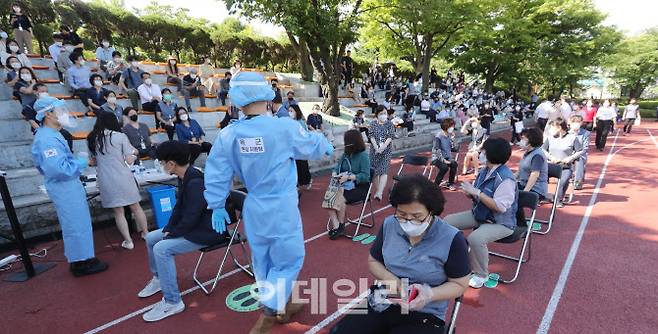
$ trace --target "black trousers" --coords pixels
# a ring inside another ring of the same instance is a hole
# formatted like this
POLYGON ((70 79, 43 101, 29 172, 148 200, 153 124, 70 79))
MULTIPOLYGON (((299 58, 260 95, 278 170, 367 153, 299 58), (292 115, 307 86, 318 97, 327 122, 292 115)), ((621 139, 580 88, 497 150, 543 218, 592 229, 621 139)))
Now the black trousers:
POLYGON ((438 173, 435 179, 435 184, 440 184, 444 177, 447 172, 450 171, 448 180, 449 184, 453 184, 455 181, 458 165, 457 161, 452 160, 447 164, 439 159, 436 159, 433 163, 438 169, 438 173))
POLYGON ((64 138, 67 142, 69 149, 70 147, 71 152, 73 152, 73 138, 70 132, 69 133, 66 129, 62 128, 59 132, 64 138))
POLYGON ((596 129, 596 135, 595 140, 596 148, 600 150, 604 149, 606 144, 608 135, 613 126, 613 120, 597 120, 596 129))
POLYGON ((171 125, 163 124, 158 122, 159 124, 166 132, 169 140, 173 140, 175 131, 175 125, 171 125))
POLYGON ((537 121, 537 126, 540 130, 544 131, 545 128, 547 123, 548 119, 544 118, 538 118, 537 121))
POLYGON ((297 185, 299 186, 303 186, 307 185, 311 183, 311 174, 309 169, 309 165, 307 160, 295 160, 296 165, 297 169, 297 174, 298 180, 297 185))
POLYGON ((209 153, 212 147, 212 144, 208 142, 204 142, 200 145, 196 144, 189 144, 190 150, 190 165, 193 165, 194 163, 201 153, 209 153))
POLYGON ((87 89, 77 89, 73 91, 72 95, 77 96, 78 96, 80 100, 86 108, 87 107, 89 106, 87 99, 87 89))
POLYGON ((627 118, 625 121, 623 131, 626 133, 630 133, 633 125, 635 121, 635 118, 627 118))
MULTIPOLYGON (((400 305, 393 305, 382 312, 377 312, 368 307, 367 314, 348 314, 342 319, 331 329, 330 334, 353 334, 355 333, 364 334, 440 334, 445 332, 445 322, 432 314, 411 311, 407 314, 401 314, 400 305)), ((362 308, 357 311, 366 312, 362 308)))

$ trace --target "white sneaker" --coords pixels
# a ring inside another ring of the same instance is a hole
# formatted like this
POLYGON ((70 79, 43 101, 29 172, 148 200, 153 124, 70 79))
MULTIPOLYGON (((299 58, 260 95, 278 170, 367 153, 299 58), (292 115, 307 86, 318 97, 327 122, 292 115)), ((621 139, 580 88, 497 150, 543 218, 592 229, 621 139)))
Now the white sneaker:
POLYGON ((185 305, 181 300, 176 304, 172 304, 168 303, 163 299, 153 307, 150 311, 146 312, 143 316, 143 320, 149 322, 153 322, 158 321, 181 312, 185 310, 185 305))
POLYGON ((153 277, 145 287, 138 293, 138 297, 143 298, 149 297, 161 291, 161 287, 159 279, 157 277, 153 277))
POLYGON ((469 282, 469 286, 473 288, 478 289, 482 287, 488 280, 488 277, 483 277, 473 274, 470 279, 469 282))
POLYGON ((121 247, 125 249, 130 250, 134 249, 134 243, 131 241, 125 240, 121 243, 121 247))

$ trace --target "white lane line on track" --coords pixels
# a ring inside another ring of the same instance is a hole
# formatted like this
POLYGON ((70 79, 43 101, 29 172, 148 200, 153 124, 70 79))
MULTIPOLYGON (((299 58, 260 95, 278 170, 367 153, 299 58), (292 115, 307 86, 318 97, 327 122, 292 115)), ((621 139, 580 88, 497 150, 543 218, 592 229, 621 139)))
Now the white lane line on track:
POLYGON ((646 130, 650 137, 653 142, 658 149, 658 142, 655 138, 652 133, 649 129, 646 129, 646 130))
POLYGON ((587 227, 602 184, 609 164, 615 154, 614 151, 620 131, 617 130, 612 146, 609 151, 603 166, 594 190, 571 247, 546 309, 541 322, 537 330, 536 334, 544 334, 548 333, 553 318, 557 309, 575 259, 585 231, 587 227))
POLYGON ((352 300, 347 304, 343 306, 316 325, 307 331, 305 334, 315 334, 335 320, 350 309, 357 305, 362 300, 368 296, 370 290, 366 290, 357 297, 352 300))
MULTIPOLYGON (((102 331, 139 315, 143 313, 148 311, 156 305, 152 304, 143 308, 109 322, 84 333, 85 334, 93 334, 98 333, 102 331)), ((328 234, 326 231, 309 238, 304 241, 305 244, 318 239, 328 234)), ((219 277, 218 281, 231 276, 241 271, 239 268, 222 275, 219 277)), ((195 286, 186 290, 181 293, 182 296, 186 295, 200 289, 196 284, 195 286)), ((373 211, 373 214, 376 214, 385 210, 391 207, 390 204, 383 207, 373 211)), ((210 280, 202 284, 205 286, 210 285, 214 280, 210 280)), ((371 216, 371 213, 364 214, 364 218, 367 218, 371 216)))

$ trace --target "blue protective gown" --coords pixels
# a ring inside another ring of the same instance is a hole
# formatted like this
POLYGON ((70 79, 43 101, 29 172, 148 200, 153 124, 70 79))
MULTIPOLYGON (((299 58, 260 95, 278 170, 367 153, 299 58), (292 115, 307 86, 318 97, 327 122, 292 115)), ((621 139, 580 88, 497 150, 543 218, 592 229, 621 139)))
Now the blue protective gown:
POLYGON ((297 177, 295 160, 317 160, 324 156, 330 144, 322 134, 310 133, 302 128, 298 122, 288 118, 279 118, 264 116, 259 116, 249 119, 242 119, 231 124, 220 132, 206 161, 205 178, 205 197, 210 209, 224 208, 227 196, 231 188, 233 175, 238 175, 249 191, 242 212, 247 237, 252 254, 253 268, 258 283, 268 282, 275 289, 274 293, 265 295, 263 289, 259 289, 261 303, 272 310, 283 311, 291 294, 292 286, 302 268, 305 252, 301 217, 298 207, 297 177))
POLYGON ((69 263, 94 258, 94 249, 91 219, 87 202, 85 190, 79 178, 81 172, 66 141, 57 130, 47 127, 40 127, 35 136, 31 151, 35 166, 44 177, 44 184, 47 192, 55 207, 62 232, 66 257, 69 263))

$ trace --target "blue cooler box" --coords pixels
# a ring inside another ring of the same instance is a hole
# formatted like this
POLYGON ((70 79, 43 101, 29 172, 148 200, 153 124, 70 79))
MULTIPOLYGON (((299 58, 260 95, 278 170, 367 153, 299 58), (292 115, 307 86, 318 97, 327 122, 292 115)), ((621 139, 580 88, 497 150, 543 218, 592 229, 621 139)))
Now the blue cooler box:
POLYGON ((153 213, 156 224, 160 229, 167 225, 176 203, 176 187, 163 185, 161 186, 155 186, 147 189, 150 196, 153 213))

